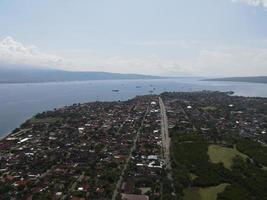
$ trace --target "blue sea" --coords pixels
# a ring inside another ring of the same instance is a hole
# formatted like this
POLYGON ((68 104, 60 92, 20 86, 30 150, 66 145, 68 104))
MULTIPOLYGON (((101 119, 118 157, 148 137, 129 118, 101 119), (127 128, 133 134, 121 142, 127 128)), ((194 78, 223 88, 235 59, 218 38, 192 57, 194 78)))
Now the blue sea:
POLYGON ((165 91, 198 91, 203 90, 230 91, 234 91, 235 95, 248 96, 254 96, 267 97, 267 84, 248 83, 220 82, 202 81, 198 78, 177 78, 173 79, 141 80, 109 80, 93 81, 73 82, 51 83, 18 84, 0 84, 0 138, 4 136, 36 113, 75 103, 80 103, 96 101, 103 101, 126 100, 134 97, 138 95, 150 94, 153 90, 154 94, 159 94, 165 91), (113 90, 120 90, 117 92, 111 91, 113 90))

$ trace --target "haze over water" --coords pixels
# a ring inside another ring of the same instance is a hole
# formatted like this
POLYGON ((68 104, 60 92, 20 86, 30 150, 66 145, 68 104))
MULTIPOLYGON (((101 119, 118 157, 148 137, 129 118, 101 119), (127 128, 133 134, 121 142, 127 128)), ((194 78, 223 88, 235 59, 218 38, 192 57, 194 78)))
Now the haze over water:
POLYGON ((0 84, 0 137, 2 137, 25 121, 26 119, 31 117, 36 113, 76 103, 80 103, 96 101, 103 101, 126 100, 134 97, 137 95, 142 95, 149 94, 151 90, 156 94, 159 94, 165 91, 194 91, 207 90, 230 91, 234 91, 235 95, 250 96, 256 96, 267 97, 267 93, 266 84, 246 83, 218 82, 211 82, 201 81, 197 78, 180 78, 178 79, 148 80, 111 80, 76 82, 54 83, 26 84, 0 84), (114 89, 120 92, 113 92, 114 89))

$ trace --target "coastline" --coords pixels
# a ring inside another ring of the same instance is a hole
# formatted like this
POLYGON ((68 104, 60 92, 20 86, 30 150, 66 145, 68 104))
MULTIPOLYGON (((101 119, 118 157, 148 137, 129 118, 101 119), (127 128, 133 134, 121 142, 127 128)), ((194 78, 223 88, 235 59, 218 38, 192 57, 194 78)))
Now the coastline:
POLYGON ((5 133, 0 136, 0 141, 6 139, 8 137, 10 137, 8 136, 12 134, 12 132, 8 132, 10 133, 5 133))
POLYGON ((31 84, 27 83, 19 84, 0 84, 0 111, 0 140, 1 140, 10 134, 13 130, 21 125, 21 123, 32 117, 37 113, 61 107, 75 103, 83 103, 97 101, 110 101, 125 100, 133 97, 139 95, 149 94, 152 88, 155 88, 152 94, 159 94, 165 91, 173 92, 174 91, 188 92, 205 90, 226 92, 231 90, 235 92, 234 96, 257 97, 267 97, 266 84, 248 83, 215 82, 201 81, 197 78, 182 78, 184 79, 132 80, 111 80, 105 81, 101 80, 85 81, 46 83, 35 83, 31 84), (119 89, 118 93, 111 92, 114 89, 119 89), (137 85, 142 87, 140 88, 136 88, 137 85))
POLYGON ((263 84, 267 84, 267 76, 265 77, 241 77, 225 78, 217 78, 203 79, 200 81, 206 81, 219 82, 223 82, 240 83, 248 83, 263 84))

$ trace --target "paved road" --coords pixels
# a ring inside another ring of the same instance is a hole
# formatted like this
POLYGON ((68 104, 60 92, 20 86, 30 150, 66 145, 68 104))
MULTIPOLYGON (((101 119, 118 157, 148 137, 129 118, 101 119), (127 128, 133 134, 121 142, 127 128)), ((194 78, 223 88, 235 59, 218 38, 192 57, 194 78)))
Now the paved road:
POLYGON ((122 172, 119 179, 116 184, 116 186, 113 193, 112 200, 115 200, 118 194, 120 187, 121 187, 125 172, 130 161, 132 156, 133 151, 136 149, 136 144, 140 134, 141 129, 143 125, 144 121, 149 109, 149 105, 144 116, 142 120, 142 122, 139 128, 135 138, 134 137, 133 145, 130 151, 130 153, 126 160, 125 164, 122 170, 122 172))
POLYGON ((170 148, 171 140, 169 136, 168 127, 168 119, 166 113, 166 109, 164 104, 161 98, 162 97, 159 97, 159 101, 161 116, 161 126, 162 142, 163 152, 163 156, 165 160, 167 169, 171 169, 170 158, 170 148))
POLYGON ((170 151, 171 139, 169 135, 168 126, 168 120, 166 112, 166 109, 161 97, 159 97, 159 101, 161 116, 161 127, 162 143, 163 153, 163 157, 165 161, 167 172, 167 177, 171 182, 171 186, 173 190, 173 194, 174 198, 176 196, 175 192, 175 188, 173 183, 172 170, 170 158, 170 151))

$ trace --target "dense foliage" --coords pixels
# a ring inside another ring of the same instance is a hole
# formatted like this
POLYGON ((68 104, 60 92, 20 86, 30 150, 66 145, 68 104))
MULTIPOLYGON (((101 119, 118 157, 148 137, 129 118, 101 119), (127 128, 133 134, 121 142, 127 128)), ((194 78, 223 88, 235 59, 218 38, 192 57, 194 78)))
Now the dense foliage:
POLYGON ((246 154, 253 159, 254 163, 260 165, 266 165, 267 167, 267 147, 260 144, 260 143, 253 141, 249 139, 239 139, 236 146, 238 150, 246 154))
POLYGON ((222 183, 229 183, 230 185, 226 187, 225 191, 219 194, 217 200, 228 200, 232 199, 239 200, 253 199, 258 200, 262 200, 267 199, 267 171, 262 168, 262 164, 265 164, 266 160, 267 149, 260 144, 251 140, 239 138, 236 143, 237 149, 251 158, 246 160, 240 157, 236 157, 233 161, 232 169, 230 170, 225 168, 221 163, 215 164, 210 162, 207 153, 208 147, 211 141, 198 134, 191 134, 177 133, 178 132, 172 134, 172 144, 171 148, 173 173, 175 181, 175 188, 178 195, 178 199, 182 199, 184 189, 188 187, 201 187, 216 186, 222 183), (191 174, 196 175, 193 180, 191 174))

